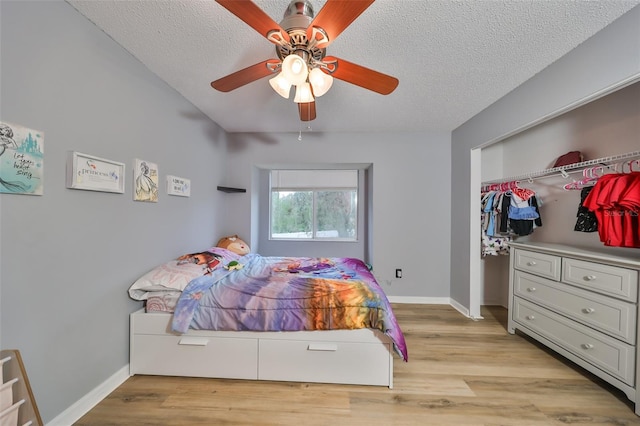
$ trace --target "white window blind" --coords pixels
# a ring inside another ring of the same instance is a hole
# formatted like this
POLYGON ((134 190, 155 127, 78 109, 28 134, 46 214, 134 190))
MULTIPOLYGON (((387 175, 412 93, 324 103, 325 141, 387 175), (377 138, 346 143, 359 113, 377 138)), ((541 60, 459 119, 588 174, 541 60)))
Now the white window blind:
POLYGON ((316 188, 331 189, 358 188, 358 170, 271 170, 271 189, 277 191, 296 190, 316 188))

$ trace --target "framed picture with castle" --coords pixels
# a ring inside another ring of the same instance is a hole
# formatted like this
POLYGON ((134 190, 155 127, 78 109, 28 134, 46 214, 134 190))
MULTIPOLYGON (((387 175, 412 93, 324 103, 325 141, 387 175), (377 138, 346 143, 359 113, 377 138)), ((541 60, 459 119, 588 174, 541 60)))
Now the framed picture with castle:
POLYGON ((0 122, 0 193, 43 195, 43 188, 44 136, 43 132, 4 122, 0 122))

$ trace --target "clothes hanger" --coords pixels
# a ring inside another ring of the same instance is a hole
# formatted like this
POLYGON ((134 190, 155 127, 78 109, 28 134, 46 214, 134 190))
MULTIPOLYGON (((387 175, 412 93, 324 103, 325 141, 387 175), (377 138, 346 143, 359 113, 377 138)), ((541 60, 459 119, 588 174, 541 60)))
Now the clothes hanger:
POLYGON ((596 183, 600 177, 604 173, 604 169, 600 166, 585 168, 583 171, 583 179, 566 184, 562 187, 566 190, 580 190, 587 186, 590 186, 596 183), (600 170, 602 174, 598 175, 598 170, 600 170))

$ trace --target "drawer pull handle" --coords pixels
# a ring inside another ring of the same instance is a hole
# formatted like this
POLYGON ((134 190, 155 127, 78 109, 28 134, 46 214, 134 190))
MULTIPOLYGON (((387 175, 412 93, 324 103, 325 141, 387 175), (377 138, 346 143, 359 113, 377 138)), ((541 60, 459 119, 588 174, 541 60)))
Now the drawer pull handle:
POLYGON ((189 337, 182 337, 178 343, 179 345, 196 346, 206 346, 208 343, 209 339, 205 337, 193 337, 187 336, 189 337))
POLYGON ((310 343, 308 347, 309 352, 310 351, 329 351, 334 352, 338 350, 337 344, 324 343, 310 343))
POLYGON ((535 292, 536 290, 536 288, 534 287, 531 287, 527 288, 527 291, 530 292, 535 292))
POLYGON ((586 314, 590 314, 596 311, 595 310, 594 308, 584 308, 583 307, 582 312, 586 314))
POLYGON ((581 347, 586 350, 593 349, 594 347, 594 345, 589 343, 584 343, 586 344, 582 344, 581 347))
POLYGON ((530 315, 526 316, 526 319, 529 320, 534 320, 535 318, 535 316, 533 315, 530 315))
POLYGON ((585 276, 584 279, 586 281, 592 281, 596 280, 597 277, 594 275, 587 275, 589 276, 585 276))
POLYGON ((535 266, 538 264, 534 261, 529 261, 528 263, 527 261, 527 266, 535 266))

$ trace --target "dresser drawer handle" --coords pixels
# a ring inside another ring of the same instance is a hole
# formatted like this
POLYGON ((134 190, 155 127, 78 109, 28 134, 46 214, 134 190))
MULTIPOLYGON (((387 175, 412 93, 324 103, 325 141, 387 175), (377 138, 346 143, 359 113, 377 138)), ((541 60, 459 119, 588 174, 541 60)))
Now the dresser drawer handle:
POLYGON ((583 307, 582 312, 586 314, 590 314, 596 311, 595 310, 594 308, 584 308, 583 307))
POLYGON ((535 266, 538 264, 534 261, 529 261, 528 263, 527 261, 527 266, 535 266))
POLYGON ((586 344, 582 344, 581 347, 586 350, 589 350, 594 348, 594 345, 589 343, 584 343, 586 344))
POLYGON ((588 275, 584 277, 584 280, 587 281, 592 281, 596 280, 597 277, 594 275, 588 275))
POLYGON ((527 288, 527 291, 530 292, 535 292, 536 290, 536 288, 534 287, 531 287, 527 288))
POLYGON ((534 320, 535 318, 535 316, 533 315, 530 315, 526 316, 526 319, 529 320, 534 320))

